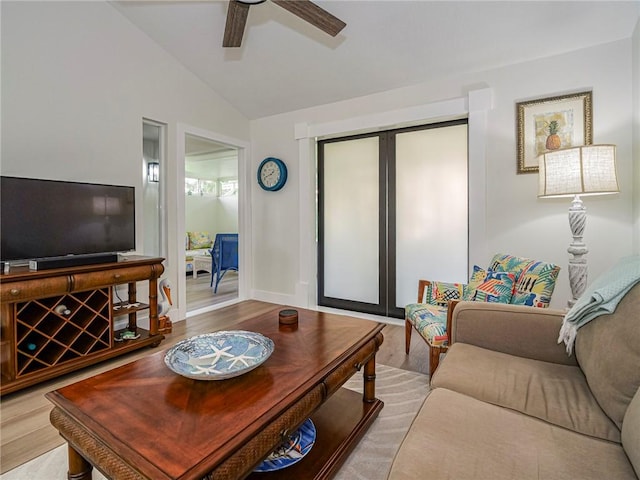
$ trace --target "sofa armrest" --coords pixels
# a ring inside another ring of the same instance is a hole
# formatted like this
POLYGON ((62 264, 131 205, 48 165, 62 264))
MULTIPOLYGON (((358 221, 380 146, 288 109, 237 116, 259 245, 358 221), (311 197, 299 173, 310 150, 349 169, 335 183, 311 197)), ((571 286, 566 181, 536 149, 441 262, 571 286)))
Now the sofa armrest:
POLYGON ((577 365, 575 355, 567 356, 564 344, 558 344, 557 340, 565 311, 561 310, 495 303, 461 301, 456 304, 451 315, 451 325, 449 336, 450 344, 461 342, 500 352, 527 358, 560 364, 577 365))

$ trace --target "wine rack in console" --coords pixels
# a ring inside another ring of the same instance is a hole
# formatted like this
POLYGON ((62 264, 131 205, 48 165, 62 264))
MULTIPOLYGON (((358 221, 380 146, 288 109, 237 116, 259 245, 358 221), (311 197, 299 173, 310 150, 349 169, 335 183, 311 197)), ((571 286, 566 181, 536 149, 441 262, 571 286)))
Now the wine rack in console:
POLYGON ((109 289, 97 289, 95 290, 15 304, 17 363, 16 376, 20 377, 43 369, 75 360, 96 352, 109 349, 111 344, 109 305, 109 289))
POLYGON ((21 268, 0 276, 0 290, 2 305, 0 326, 1 376, 0 393, 5 394, 142 347, 158 345, 164 337, 158 333, 157 308, 157 279, 163 273, 162 258, 138 257, 126 257, 121 262, 41 271, 36 272, 21 268), (126 330, 135 334, 135 338, 123 340, 122 331, 114 331, 114 318, 126 314, 129 319, 126 330), (136 302, 136 281, 149 281, 149 304, 136 302), (128 284, 128 301, 113 303, 113 287, 124 283, 128 284), (137 312, 149 310, 149 331, 137 326, 137 312))

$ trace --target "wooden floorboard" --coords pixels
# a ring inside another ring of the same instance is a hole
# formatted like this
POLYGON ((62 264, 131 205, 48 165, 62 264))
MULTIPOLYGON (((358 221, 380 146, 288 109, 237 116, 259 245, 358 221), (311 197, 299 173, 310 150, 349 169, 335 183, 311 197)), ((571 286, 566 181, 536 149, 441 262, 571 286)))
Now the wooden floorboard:
MULTIPOLYGON (((184 321, 174 323, 172 332, 156 349, 146 348, 55 379, 2 397, 0 403, 0 473, 3 473, 64 443, 63 440, 49 422, 49 415, 52 405, 45 399, 44 394, 68 384, 81 380, 158 351, 167 349, 177 342, 194 335, 229 328, 238 322, 278 307, 277 305, 253 300, 248 300, 225 308, 188 318, 184 321)), ((404 326, 388 325, 383 329, 384 341, 377 356, 377 362, 398 368, 427 374, 428 370, 428 351, 426 345, 418 335, 413 335, 410 356, 404 354, 404 326)))
POLYGON ((217 293, 211 285, 211 275, 207 272, 200 272, 195 280, 189 273, 186 278, 186 298, 187 312, 195 311, 201 308, 230 301, 238 298, 238 272, 228 270, 222 278, 218 286, 217 293))

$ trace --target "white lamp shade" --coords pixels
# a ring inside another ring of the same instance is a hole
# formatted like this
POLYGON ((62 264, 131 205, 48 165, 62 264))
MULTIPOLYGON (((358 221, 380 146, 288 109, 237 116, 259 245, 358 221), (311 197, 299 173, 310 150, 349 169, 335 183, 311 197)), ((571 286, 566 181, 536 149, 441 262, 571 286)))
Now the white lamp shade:
POLYGON ((619 192, 615 162, 615 145, 588 145, 563 149, 547 152, 539 157, 539 197, 559 197, 579 195, 593 195, 615 193, 619 192))

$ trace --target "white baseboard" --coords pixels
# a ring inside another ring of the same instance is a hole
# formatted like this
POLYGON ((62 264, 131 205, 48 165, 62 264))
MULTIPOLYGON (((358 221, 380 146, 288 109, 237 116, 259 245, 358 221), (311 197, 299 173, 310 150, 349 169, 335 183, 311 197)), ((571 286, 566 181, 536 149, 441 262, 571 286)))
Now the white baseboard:
POLYGON ((290 295, 278 293, 259 290, 251 290, 251 299, 277 304, 283 305, 294 306, 305 308, 297 304, 296 297, 294 294, 290 295))

